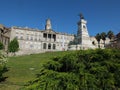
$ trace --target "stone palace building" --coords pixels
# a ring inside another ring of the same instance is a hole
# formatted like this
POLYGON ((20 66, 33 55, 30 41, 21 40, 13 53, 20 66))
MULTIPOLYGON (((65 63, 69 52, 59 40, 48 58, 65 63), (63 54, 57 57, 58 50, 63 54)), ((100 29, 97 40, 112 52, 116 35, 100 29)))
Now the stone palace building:
MULTIPOLYGON (((26 27, 25 28, 19 27, 13 26, 15 27, 7 28, 2 25, 0 25, 0 41, 4 44, 5 48, 6 51, 7 49, 8 43, 15 38, 17 38, 19 42, 19 50, 16 54, 20 55, 23 54, 42 53, 40 52, 57 51, 72 50, 89 49, 93 49, 98 48, 98 43, 94 36, 93 37, 89 36, 89 34, 87 28, 87 22, 82 15, 80 15, 80 19, 77 24, 78 24, 77 38, 75 38, 73 34, 69 34, 57 32, 52 29, 52 27, 50 19, 47 19, 46 22, 45 29, 43 30, 33 29, 26 27), (75 41, 73 40, 77 41, 77 44, 73 45, 71 45, 68 43, 75 41), (93 44, 94 41, 94 46, 93 44)), ((103 42, 101 39, 100 43, 101 48, 104 48, 103 42)), ((109 39, 107 37, 106 42, 107 45, 109 43, 109 39)))
POLYGON ((15 27, 11 27, 10 41, 11 40, 12 40, 16 37, 18 39, 19 43, 19 49, 20 47, 19 53, 23 54, 24 52, 24 54, 28 53, 26 54, 33 53, 38 53, 48 51, 60 51, 67 50, 68 48, 68 46, 69 42, 74 40, 74 35, 70 34, 55 32, 52 28, 51 22, 50 19, 47 19, 46 21, 45 30, 40 30, 28 28, 26 27, 27 28, 15 27))

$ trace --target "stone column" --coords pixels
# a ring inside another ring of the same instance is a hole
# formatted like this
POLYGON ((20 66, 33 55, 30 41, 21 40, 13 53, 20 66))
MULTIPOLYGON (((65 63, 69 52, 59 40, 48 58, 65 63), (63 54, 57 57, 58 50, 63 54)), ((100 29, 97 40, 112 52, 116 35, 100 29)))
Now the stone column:
POLYGON ((54 39, 53 38, 53 34, 51 34, 51 38, 52 42, 54 39))
POLYGON ((47 36, 46 40, 48 40, 48 33, 45 34, 47 35, 46 38, 47 36))
POLYGON ((48 43, 46 43, 46 50, 48 50, 48 43))
POLYGON ((41 50, 43 50, 43 43, 41 41, 41 50))
POLYGON ((51 38, 50 36, 50 42, 52 38, 52 34, 50 34, 51 38))
POLYGON ((51 52, 53 49, 53 43, 51 43, 51 52))

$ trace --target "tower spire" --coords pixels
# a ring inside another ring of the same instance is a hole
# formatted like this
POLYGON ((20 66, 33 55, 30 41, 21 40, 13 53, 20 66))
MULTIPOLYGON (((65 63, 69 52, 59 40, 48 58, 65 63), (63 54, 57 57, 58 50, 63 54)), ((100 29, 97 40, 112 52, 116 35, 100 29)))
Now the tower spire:
POLYGON ((52 29, 51 24, 51 23, 50 19, 47 19, 46 22, 45 30, 47 30, 52 29))

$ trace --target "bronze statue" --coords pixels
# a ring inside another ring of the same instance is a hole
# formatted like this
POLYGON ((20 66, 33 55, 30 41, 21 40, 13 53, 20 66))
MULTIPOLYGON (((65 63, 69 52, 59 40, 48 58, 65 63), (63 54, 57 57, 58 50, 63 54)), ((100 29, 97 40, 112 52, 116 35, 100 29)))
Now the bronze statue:
POLYGON ((84 19, 84 17, 82 13, 80 13, 79 17, 80 15, 80 19, 84 19))

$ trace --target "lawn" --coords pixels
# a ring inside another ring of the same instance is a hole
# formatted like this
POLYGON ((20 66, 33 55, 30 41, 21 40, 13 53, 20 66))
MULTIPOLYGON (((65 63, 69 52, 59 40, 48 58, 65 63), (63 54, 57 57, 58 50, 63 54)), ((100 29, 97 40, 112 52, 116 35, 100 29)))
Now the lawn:
POLYGON ((40 70, 42 65, 50 60, 54 57, 56 56, 60 56, 66 53, 70 53, 66 51, 67 52, 52 52, 37 54, 28 55, 24 56, 17 56, 8 58, 8 64, 7 62, 8 72, 6 72, 4 76, 8 78, 5 79, 7 80, 1 83, 0 84, 0 90, 17 90, 23 86, 23 85, 29 81, 34 79, 35 78, 37 73, 39 73, 40 70))

